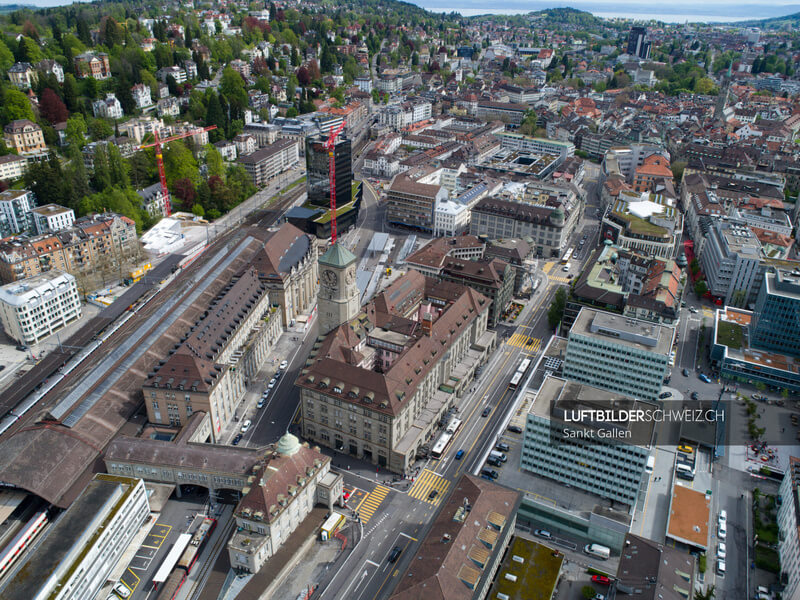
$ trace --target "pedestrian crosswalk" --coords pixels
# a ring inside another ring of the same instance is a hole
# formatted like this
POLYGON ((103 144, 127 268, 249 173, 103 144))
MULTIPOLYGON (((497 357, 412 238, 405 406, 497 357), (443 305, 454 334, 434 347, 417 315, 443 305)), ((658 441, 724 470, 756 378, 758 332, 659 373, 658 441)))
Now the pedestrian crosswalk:
POLYGON ((573 280, 571 278, 554 275, 550 275, 547 279, 551 282, 565 283, 569 283, 573 280))
POLYGON ((388 494, 391 489, 378 485, 355 507, 355 512, 358 513, 362 523, 366 524, 372 517, 388 494))
POLYGON ((507 340, 507 344, 524 349, 534 354, 540 352, 542 339, 531 337, 523 333, 515 333, 507 340))
POLYGON ((418 477, 408 492, 409 496, 428 502, 435 505, 439 503, 450 484, 449 481, 432 471, 425 468, 418 477), (430 497, 434 489, 438 493, 432 498, 430 497))
POLYGON ((545 274, 549 274, 553 267, 556 263, 551 261, 552 262, 546 262, 542 268, 542 270, 545 274))

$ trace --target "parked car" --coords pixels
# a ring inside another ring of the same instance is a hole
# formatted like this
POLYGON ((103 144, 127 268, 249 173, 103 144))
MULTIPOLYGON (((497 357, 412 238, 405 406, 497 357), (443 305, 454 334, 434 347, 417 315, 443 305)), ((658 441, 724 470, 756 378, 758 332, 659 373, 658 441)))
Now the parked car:
POLYGON ((721 559, 725 559, 726 557, 726 544, 723 542, 719 542, 717 550, 717 557, 721 559))
POLYGON ((257 403, 257 408, 260 409, 264 407, 265 403, 265 399, 263 398, 261 398, 257 403))
POLYGON ((23 351, 23 352, 28 350, 28 347, 29 346, 20 344, 21 345, 17 345, 16 348, 19 351, 23 351))
POLYGON ((496 444, 495 448, 499 451, 504 452, 509 452, 510 448, 507 444, 501 442, 501 443, 496 444))
POLYGON ((288 362, 287 360, 283 360, 280 364, 279 367, 281 370, 285 370, 288 366, 288 362))
POLYGON ((668 391, 661 393, 659 396, 660 399, 664 399, 672 396, 672 393, 668 391))
POLYGON ((240 442, 242 438, 242 434, 240 433, 234 437, 232 441, 232 445, 238 445, 240 442))
POLYGON ((502 462, 500 459, 493 457, 489 457, 486 461, 486 463, 492 466, 498 467, 502 467, 502 462))
POLYGON ((697 399, 698 401, 698 393, 695 391, 693 391, 690 395, 691 399, 696 401, 697 399))
POLYGON ((541 529, 537 529, 534 531, 534 535, 546 539, 552 539, 552 535, 549 531, 541 529))
POLYGON ((684 377, 688 377, 689 375, 689 371, 687 368, 683 368, 682 373, 682 374, 684 377))
POLYGON ((274 378, 272 378, 269 383, 268 385, 268 389, 270 389, 270 390, 276 386, 277 380, 274 378))
POLYGON ((113 591, 123 599, 127 598, 131 595, 131 591, 123 582, 119 582, 114 586, 113 591))
POLYGON ((606 576, 602 575, 593 575, 592 577, 592 581, 593 583, 597 583, 603 585, 610 585, 610 578, 606 576))
POLYGON ((699 379, 706 383, 711 383, 711 379, 706 375, 702 373, 699 375, 699 379))
POLYGON ((521 427, 515 425, 511 425, 507 427, 507 431, 514 433, 521 434, 523 431, 521 427))
POLYGON ((240 428, 241 433, 246 433, 249 429, 252 423, 249 419, 242 424, 241 429, 240 428))

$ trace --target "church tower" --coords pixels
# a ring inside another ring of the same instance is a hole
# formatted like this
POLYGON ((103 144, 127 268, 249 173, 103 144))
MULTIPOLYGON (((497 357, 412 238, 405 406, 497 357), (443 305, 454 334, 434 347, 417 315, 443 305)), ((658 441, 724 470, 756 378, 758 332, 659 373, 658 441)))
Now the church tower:
POLYGON ((336 242, 319 260, 320 286, 318 298, 319 332, 324 335, 331 331, 341 324, 348 322, 357 316, 360 308, 358 288, 356 282, 356 257, 341 244, 336 242))

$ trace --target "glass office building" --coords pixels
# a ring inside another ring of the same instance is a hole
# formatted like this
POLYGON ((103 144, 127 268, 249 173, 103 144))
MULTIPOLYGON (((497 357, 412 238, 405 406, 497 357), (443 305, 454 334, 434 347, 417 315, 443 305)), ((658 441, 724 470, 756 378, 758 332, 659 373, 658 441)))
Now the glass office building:
MULTIPOLYGON (((328 150, 324 147, 328 136, 314 136, 306 139, 306 156, 308 201, 313 205, 322 207, 330 205, 330 192, 329 161, 328 150)), ((335 172, 336 180, 336 204, 339 208, 352 201, 352 185, 353 177, 352 168, 351 141, 340 136, 334 147, 335 172)))

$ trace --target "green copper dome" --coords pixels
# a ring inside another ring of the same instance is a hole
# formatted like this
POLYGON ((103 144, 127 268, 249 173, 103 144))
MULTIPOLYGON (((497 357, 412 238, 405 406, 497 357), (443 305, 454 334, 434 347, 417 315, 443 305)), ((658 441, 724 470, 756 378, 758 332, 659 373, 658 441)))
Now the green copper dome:
POLYGON ((284 456, 290 456, 296 453, 300 447, 299 439, 291 433, 287 432, 278 441, 276 449, 278 453, 284 456))

